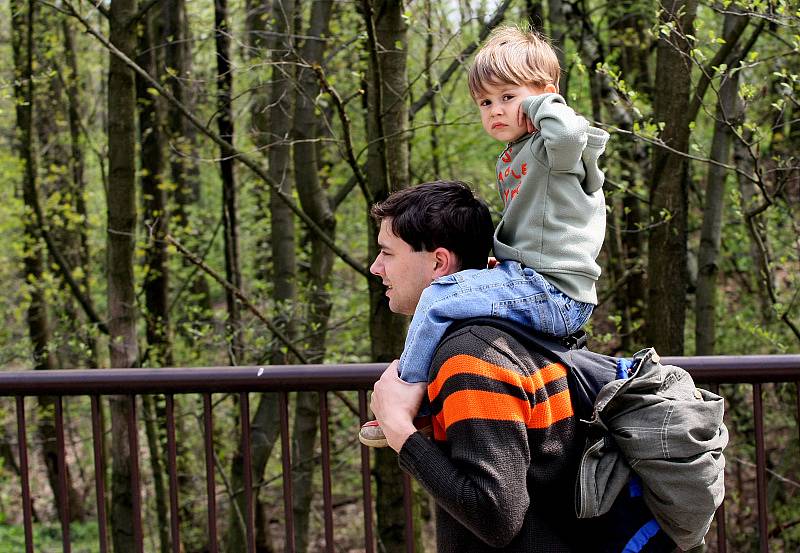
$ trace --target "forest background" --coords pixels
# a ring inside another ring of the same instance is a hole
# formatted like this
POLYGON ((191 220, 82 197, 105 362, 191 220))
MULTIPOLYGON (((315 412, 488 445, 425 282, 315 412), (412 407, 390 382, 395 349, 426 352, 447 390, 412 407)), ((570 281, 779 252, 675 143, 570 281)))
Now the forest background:
MULTIPOLYGON (((799 76, 800 10, 790 1, 422 0, 215 0, 119 0, 96 4, 71 0, 3 0, 0 43, 7 53, 0 67, 0 173, 7 185, 0 187, 0 278, 5 292, 0 298, 0 362, 8 370, 96 367, 193 366, 390 361, 401 353, 406 320, 389 312, 381 283, 367 269, 376 252, 376 227, 367 209, 394 190, 435 179, 467 180, 491 205, 497 220, 502 206, 494 186, 495 159, 502 146, 485 135, 464 81, 471 54, 497 23, 534 24, 558 46, 563 70, 561 92, 571 106, 612 135, 604 159, 609 227, 601 256, 600 303, 589 325, 593 350, 623 355, 651 345, 664 355, 797 352, 800 341, 800 251, 799 76)), ((125 469, 115 444, 125 442, 125 402, 110 401, 114 466, 125 469)), ((50 405, 45 398, 36 406, 41 450, 48 455, 50 405)), ((252 426, 267 428, 277 409, 275 397, 261 396, 252 426)), ((314 419, 316 404, 301 394, 296 398, 295 425, 314 419)), ((276 435, 268 431, 254 471, 262 479, 276 435)), ((378 454, 379 481, 397 482, 395 461, 378 454)), ((302 529, 315 487, 309 483, 296 508, 302 529)), ((154 473, 158 472, 158 430, 148 437, 154 473)), ((158 421, 161 402, 145 398, 144 412, 158 421)), ((16 464, 7 438, 3 449, 4 471, 16 464)), ((237 453, 233 443, 227 453, 235 490, 237 453)), ((187 551, 200 550, 203 537, 187 532, 187 551)), ((111 512, 112 526, 124 528, 125 506, 111 512)), ((73 514, 85 516, 76 476, 73 514)), ((390 522, 380 523, 385 544, 395 543, 390 522)), ((235 524, 230 523, 227 551, 237 551, 235 524)), ((308 443, 294 446, 313 450, 316 426, 310 422, 308 443)), ((124 532, 114 532, 115 550, 125 551, 124 532)))

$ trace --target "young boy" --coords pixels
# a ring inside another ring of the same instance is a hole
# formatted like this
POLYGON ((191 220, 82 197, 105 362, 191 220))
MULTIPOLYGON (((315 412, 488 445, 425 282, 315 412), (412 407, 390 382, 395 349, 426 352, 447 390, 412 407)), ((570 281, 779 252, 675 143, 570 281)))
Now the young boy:
MULTIPOLYGON (((480 110, 482 126, 491 137, 507 143, 497 162, 497 186, 504 205, 503 216, 495 231, 493 250, 498 263, 494 268, 439 277, 425 289, 414 313, 398 368, 401 379, 408 383, 427 382, 431 358, 448 325, 457 320, 480 316, 493 316, 522 322, 547 335, 563 338, 584 326, 597 302, 595 284, 601 272, 596 260, 605 234, 605 202, 601 188, 605 177, 596 164, 609 137, 605 131, 589 126, 588 121, 574 112, 557 93, 561 69, 553 48, 537 33, 508 26, 496 28, 477 55, 469 72, 469 90, 480 110)), ((362 427, 359 436, 362 443, 376 448, 387 445, 378 424, 371 420, 362 427)), ((427 414, 424 406, 419 415, 427 414)))

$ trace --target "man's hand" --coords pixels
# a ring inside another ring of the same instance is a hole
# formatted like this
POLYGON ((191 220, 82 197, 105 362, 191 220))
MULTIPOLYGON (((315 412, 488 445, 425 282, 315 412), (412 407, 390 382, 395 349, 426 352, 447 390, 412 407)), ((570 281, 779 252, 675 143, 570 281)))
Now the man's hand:
POLYGON ((418 411, 428 384, 424 382, 409 384, 399 378, 397 370, 399 361, 394 359, 375 384, 371 400, 371 408, 378 421, 390 447, 399 452, 408 437, 416 431, 413 420, 418 411))

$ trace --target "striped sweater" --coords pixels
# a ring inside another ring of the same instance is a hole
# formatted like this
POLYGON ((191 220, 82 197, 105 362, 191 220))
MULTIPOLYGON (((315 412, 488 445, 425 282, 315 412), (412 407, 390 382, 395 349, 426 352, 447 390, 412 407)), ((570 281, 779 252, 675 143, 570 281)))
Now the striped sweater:
POLYGON ((574 479, 582 445, 572 408, 564 367, 527 351, 509 336, 494 328, 473 326, 458 330, 443 340, 434 359, 429 378, 428 393, 433 412, 434 442, 417 433, 407 440, 400 452, 400 465, 429 491, 437 503, 437 540, 439 553, 454 552, 465 553, 491 551, 514 552, 533 552, 592 551, 581 539, 591 539, 580 531, 573 507, 574 479))

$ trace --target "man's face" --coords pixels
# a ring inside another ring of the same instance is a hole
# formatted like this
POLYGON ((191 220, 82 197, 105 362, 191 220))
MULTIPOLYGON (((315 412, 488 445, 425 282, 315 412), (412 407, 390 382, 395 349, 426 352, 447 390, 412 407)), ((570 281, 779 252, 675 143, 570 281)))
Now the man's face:
POLYGON ((434 253, 424 251, 414 252, 409 244, 393 233, 391 226, 392 220, 385 217, 381 222, 378 240, 380 251, 370 268, 371 273, 381 277, 383 284, 387 287, 386 294, 391 312, 412 316, 423 291, 434 279, 437 266, 436 258, 434 253))
POLYGON ((496 140, 504 142, 513 142, 528 132, 525 120, 521 118, 521 101, 530 96, 539 95, 550 90, 555 91, 555 87, 551 85, 544 88, 532 85, 500 84, 487 84, 481 93, 475 98, 480 110, 481 120, 484 130, 496 140))

